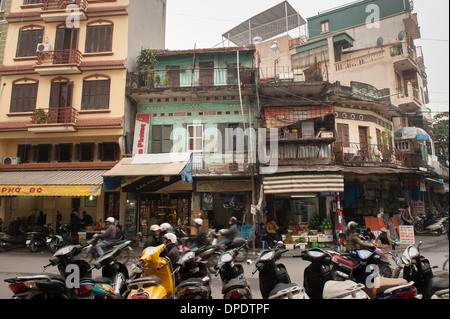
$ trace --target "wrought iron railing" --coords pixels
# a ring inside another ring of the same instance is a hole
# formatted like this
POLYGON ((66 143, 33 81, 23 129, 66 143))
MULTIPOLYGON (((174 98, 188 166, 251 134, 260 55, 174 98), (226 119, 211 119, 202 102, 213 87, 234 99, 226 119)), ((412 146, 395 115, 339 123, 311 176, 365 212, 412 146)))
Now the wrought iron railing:
POLYGON ((80 9, 85 11, 87 9, 88 5, 88 1, 86 0, 42 0, 43 5, 42 10, 53 10, 66 9, 67 6, 72 5, 77 5, 80 9))
POLYGON ((78 65, 81 63, 82 58, 82 54, 79 50, 75 49, 71 49, 67 50, 62 50, 44 51, 38 52, 37 61, 37 65, 42 65, 46 64, 57 65, 67 64, 78 65))
POLYGON ((60 124, 75 124, 78 115, 78 111, 72 107, 59 107, 57 108, 40 108, 33 111, 32 118, 32 124, 35 125, 60 124))

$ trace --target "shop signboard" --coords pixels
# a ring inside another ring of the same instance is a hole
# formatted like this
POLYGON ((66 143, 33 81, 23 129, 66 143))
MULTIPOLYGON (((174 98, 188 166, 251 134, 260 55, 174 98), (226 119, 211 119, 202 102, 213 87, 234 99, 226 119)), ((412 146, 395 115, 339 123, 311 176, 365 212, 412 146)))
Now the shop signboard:
POLYGON ((414 226, 405 226, 401 225, 403 226, 399 226, 399 233, 401 244, 410 245, 415 243, 415 237, 414 230, 414 226))
POLYGON ((230 192, 247 191, 251 191, 252 187, 251 180, 224 180, 220 181, 197 181, 196 191, 200 193, 219 192, 230 192))
POLYGON ((135 125, 135 130, 133 150, 133 154, 147 154, 148 152, 149 133, 150 127, 150 114, 137 114, 135 125))
POLYGON ((79 185, 6 185, 4 186, 0 185, 0 196, 100 196, 102 188, 101 186, 79 185))
POLYGON ((423 201, 413 201, 412 204, 412 209, 413 215, 418 216, 416 215, 424 214, 425 212, 424 204, 423 201))

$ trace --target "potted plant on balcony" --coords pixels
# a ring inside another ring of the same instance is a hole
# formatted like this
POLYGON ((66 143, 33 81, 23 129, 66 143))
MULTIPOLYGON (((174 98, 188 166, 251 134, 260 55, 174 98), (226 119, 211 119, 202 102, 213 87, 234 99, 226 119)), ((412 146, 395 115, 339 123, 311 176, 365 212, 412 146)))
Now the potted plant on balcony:
POLYGON ((156 51, 149 49, 142 49, 138 57, 137 62, 137 67, 139 74, 140 79, 144 84, 144 86, 149 87, 153 87, 155 79, 154 78, 154 66, 156 63, 156 51))
POLYGON ((47 115, 44 109, 36 109, 35 116, 35 124, 46 124, 47 122, 47 115))
POLYGON ((386 129, 382 132, 378 132, 378 139, 380 144, 379 147, 382 157, 382 162, 388 163, 392 161, 392 157, 394 154, 392 142, 392 133, 390 130, 386 129))

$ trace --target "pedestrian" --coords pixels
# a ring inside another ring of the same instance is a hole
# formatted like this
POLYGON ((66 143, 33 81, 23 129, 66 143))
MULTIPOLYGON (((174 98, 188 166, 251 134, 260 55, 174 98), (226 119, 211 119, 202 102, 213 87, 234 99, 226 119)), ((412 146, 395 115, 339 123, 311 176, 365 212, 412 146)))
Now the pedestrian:
POLYGON ((82 214, 83 217, 81 221, 81 227, 84 229, 86 229, 87 226, 92 226, 93 222, 93 220, 91 216, 85 211, 83 211, 82 214))
POLYGON ((376 238, 371 229, 372 228, 368 228, 363 232, 362 236, 363 234, 364 239, 369 240, 375 240, 375 238, 376 238))
POLYGON ((266 228, 268 235, 268 236, 272 241, 276 243, 278 240, 278 233, 277 233, 279 228, 277 224, 275 219, 273 219, 267 224, 266 228))
POLYGON ((376 241, 380 241, 382 245, 391 245, 393 242, 389 234, 387 229, 383 227, 383 228, 380 229, 381 233, 380 234, 376 239, 376 241))

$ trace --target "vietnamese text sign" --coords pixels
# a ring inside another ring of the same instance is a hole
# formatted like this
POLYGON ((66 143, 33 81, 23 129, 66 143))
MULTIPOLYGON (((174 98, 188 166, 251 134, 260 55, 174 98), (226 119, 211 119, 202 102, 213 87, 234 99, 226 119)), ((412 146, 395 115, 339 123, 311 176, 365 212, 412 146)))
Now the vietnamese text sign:
POLYGON ((399 226, 399 232, 401 244, 409 244, 407 245, 413 244, 415 243, 414 226, 399 226))
POLYGON ((38 185, 34 186, 26 185, 6 185, 4 186, 0 185, 0 196, 101 196, 101 186, 89 185, 38 185))

